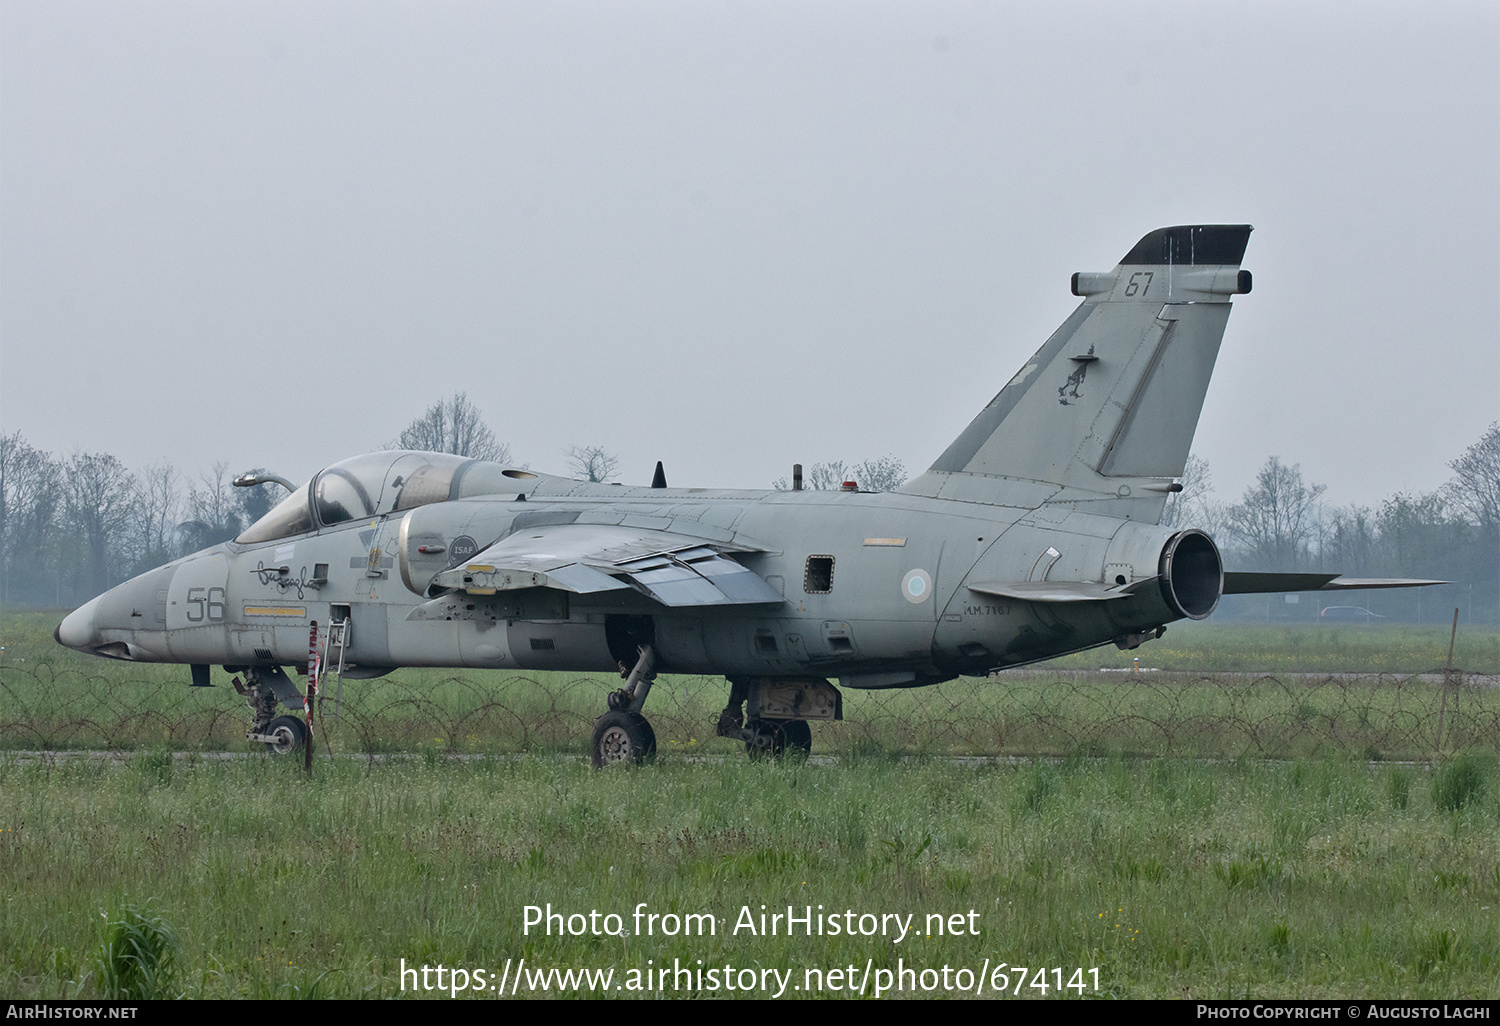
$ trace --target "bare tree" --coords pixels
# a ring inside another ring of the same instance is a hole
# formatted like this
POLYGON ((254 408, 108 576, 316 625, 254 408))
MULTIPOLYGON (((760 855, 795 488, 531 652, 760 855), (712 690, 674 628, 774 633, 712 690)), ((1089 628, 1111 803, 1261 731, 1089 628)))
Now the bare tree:
POLYGON ((242 518, 238 500, 228 477, 228 465, 221 461, 214 464, 211 472, 199 474, 199 487, 190 488, 187 502, 191 517, 180 525, 189 548, 193 550, 209 547, 234 538, 247 526, 242 518))
MULTIPOLYGON (((804 472, 803 487, 809 490, 838 490, 844 482, 852 480, 862 489, 872 491, 891 491, 905 483, 907 477, 904 463, 895 457, 887 455, 883 457, 868 459, 852 467, 841 461, 811 464, 804 472)), ((787 478, 779 478, 771 484, 778 490, 788 490, 787 478)))
POLYGON ((804 487, 811 490, 835 490, 841 487, 842 483, 846 479, 846 465, 841 461, 833 461, 826 463, 819 463, 810 465, 804 475, 804 487))
MULTIPOLYGON (((803 476, 803 488, 809 490, 833 490, 839 488, 846 477, 846 465, 841 461, 813 464, 806 469, 803 476)), ((774 489, 784 491, 790 488, 787 478, 783 477, 772 482, 774 489)))
POLYGON ((170 463, 146 466, 142 473, 138 510, 138 529, 141 533, 139 559, 139 570, 144 570, 163 564, 174 556, 177 528, 177 518, 181 500, 177 485, 179 474, 170 463))
POLYGON ((1459 476, 1445 487, 1447 499, 1455 509, 1486 532, 1493 533, 1500 529, 1500 421, 1491 424, 1483 436, 1466 450, 1464 454, 1447 465, 1459 476))
POLYGON ((565 450, 569 468, 578 476, 590 482, 605 482, 615 475, 619 465, 619 458, 614 454, 607 451, 601 446, 572 446, 565 450))
POLYGON ((1377 518, 1385 565, 1401 576, 1428 574, 1450 579, 1458 568, 1451 564, 1454 555, 1464 550, 1462 534, 1472 533, 1472 527, 1449 515, 1442 494, 1435 493, 1397 493, 1383 500, 1377 518))
POLYGON ((49 454, 33 447, 16 431, 8 436, 0 436, 0 599, 8 600, 21 594, 36 600, 42 597, 44 583, 47 596, 55 595, 52 583, 56 577, 48 570, 55 555, 54 523, 61 500, 61 469, 49 454))
POLYGON ((83 573, 85 584, 95 592, 102 592, 122 574, 128 562, 125 547, 134 541, 130 528, 137 511, 138 495, 135 479, 113 455, 99 453, 75 453, 65 466, 63 495, 65 516, 81 558, 77 569, 83 573))
POLYGON ((861 488, 871 491, 892 491, 904 484, 907 476, 903 461, 890 455, 873 459, 868 459, 852 468, 851 473, 853 478, 861 488))
POLYGON ((1277 569, 1292 569, 1305 554, 1307 539, 1316 515, 1317 501, 1326 489, 1325 485, 1308 485, 1304 483, 1299 465, 1285 466, 1277 456, 1271 456, 1258 473, 1256 483, 1245 491, 1242 502, 1229 509, 1229 526, 1246 544, 1248 556, 1260 566, 1277 569))
POLYGON ((1175 527, 1188 525, 1201 526, 1207 511, 1208 495, 1214 491, 1208 460, 1191 453, 1187 459, 1180 481, 1182 485, 1181 491, 1169 494, 1160 521, 1161 526, 1175 527))
POLYGON ((1325 519, 1325 526, 1319 541, 1318 549, 1322 568, 1336 570, 1348 576, 1363 576, 1369 573, 1380 554, 1380 531, 1376 515, 1369 508, 1352 505, 1335 509, 1325 519))
POLYGON ((484 422, 479 410, 467 400, 466 392, 459 392, 448 398, 432 404, 423 415, 412 422, 388 448, 408 449, 447 453, 501 463, 509 463, 511 459, 510 446, 497 440, 492 431, 484 422))

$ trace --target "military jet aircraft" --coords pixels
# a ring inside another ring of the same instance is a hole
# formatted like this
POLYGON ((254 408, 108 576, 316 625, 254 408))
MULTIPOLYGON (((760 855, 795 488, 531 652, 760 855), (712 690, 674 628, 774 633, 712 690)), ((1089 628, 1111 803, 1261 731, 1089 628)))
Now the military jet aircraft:
POLYGON ((1252 229, 1247 224, 1166 227, 1145 235, 1111 271, 1072 275, 1079 306, 923 474, 892 492, 802 490, 750 491, 667 487, 660 463, 650 488, 587 483, 451 455, 382 450, 331 464, 235 539, 148 572, 88 602, 61 622, 55 638, 70 648, 116 659, 191 664, 193 684, 208 685, 210 663, 225 666, 255 713, 248 737, 283 752, 304 745, 312 717, 276 716, 278 704, 305 711, 304 695, 283 668, 311 661, 350 677, 374 677, 401 666, 619 671, 626 684, 606 697, 592 737, 595 764, 638 761, 654 752, 655 737, 642 711, 657 672, 724 675, 730 696, 716 729, 758 754, 811 748, 809 720, 842 718, 840 689, 919 687, 1108 644, 1134 649, 1178 619, 1206 619, 1224 594, 1403 586, 1434 582, 1347 580, 1331 574, 1226 572, 1213 539, 1201 529, 1158 527, 1166 500, 1179 483, 1234 296, 1250 292, 1252 275, 1239 267, 1252 229))

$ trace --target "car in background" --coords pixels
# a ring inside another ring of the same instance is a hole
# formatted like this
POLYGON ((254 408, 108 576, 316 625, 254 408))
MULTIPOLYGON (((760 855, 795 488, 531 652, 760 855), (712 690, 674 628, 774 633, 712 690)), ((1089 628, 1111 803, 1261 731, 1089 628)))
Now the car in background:
POLYGON ((1375 620, 1384 619, 1380 614, 1376 614, 1364 607, 1348 605, 1336 605, 1323 608, 1320 613, 1320 619, 1329 622, 1356 623, 1370 623, 1375 620))

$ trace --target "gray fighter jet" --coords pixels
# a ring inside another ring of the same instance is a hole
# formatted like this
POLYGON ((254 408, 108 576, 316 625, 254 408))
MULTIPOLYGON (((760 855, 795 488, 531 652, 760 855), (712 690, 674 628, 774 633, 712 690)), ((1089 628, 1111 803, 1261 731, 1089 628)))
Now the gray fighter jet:
POLYGON ((840 690, 919 687, 1112 643, 1128 650, 1160 635, 1172 620, 1208 618, 1224 594, 1402 586, 1435 582, 1347 580, 1328 574, 1225 573, 1215 541, 1201 530, 1157 526, 1182 473, 1234 296, 1250 292, 1252 275, 1239 267, 1252 227, 1203 224, 1153 230, 1108 272, 1073 274, 1071 291, 1083 301, 924 474, 894 492, 801 490, 756 491, 668 488, 660 464, 651 488, 592 484, 449 455, 387 450, 329 465, 236 539, 148 572, 87 603, 64 620, 55 635, 67 647, 116 659, 191 664, 193 684, 208 685, 210 663, 224 666, 255 712, 248 738, 286 752, 304 745, 313 719, 287 665, 358 678, 412 666, 621 672, 626 685, 611 694, 592 735, 595 764, 642 760, 655 750, 654 734, 641 711, 657 672, 724 675, 730 692, 717 729, 757 754, 810 749, 809 720, 842 718, 840 690), (305 715, 277 716, 279 703, 305 715))

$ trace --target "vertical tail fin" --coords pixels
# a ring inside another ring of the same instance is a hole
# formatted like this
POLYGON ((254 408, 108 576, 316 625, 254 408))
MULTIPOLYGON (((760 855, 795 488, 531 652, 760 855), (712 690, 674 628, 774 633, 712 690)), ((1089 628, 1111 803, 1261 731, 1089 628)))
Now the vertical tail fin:
POLYGON ((1034 506, 1048 500, 1082 502, 1098 510, 1155 521, 1175 478, 1182 474, 1228 316, 1231 296, 1251 291, 1250 273, 1238 269, 1252 228, 1246 224, 1165 227, 1143 237, 1111 272, 1074 274, 1072 291, 1084 301, 927 471, 902 491, 974 501, 1034 506))

